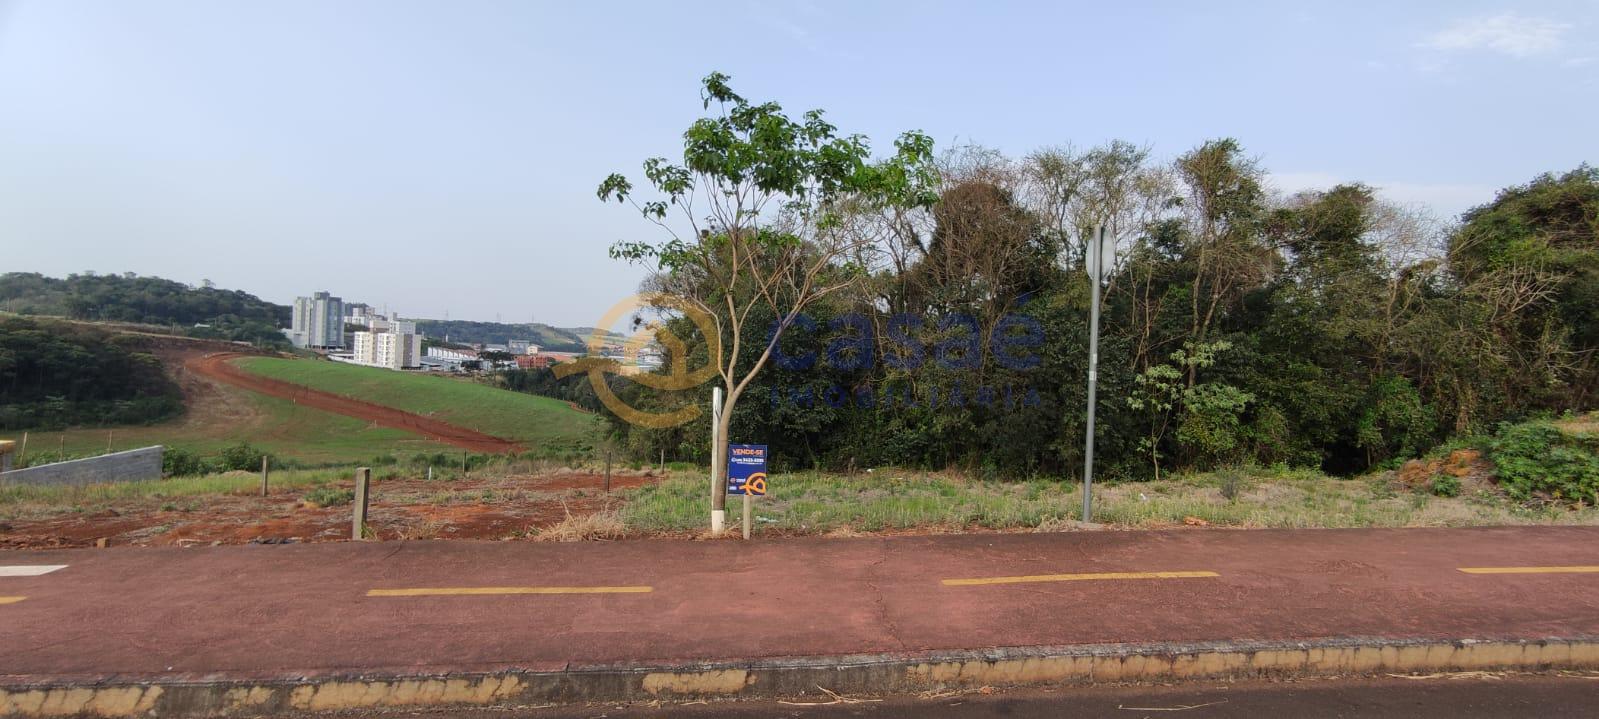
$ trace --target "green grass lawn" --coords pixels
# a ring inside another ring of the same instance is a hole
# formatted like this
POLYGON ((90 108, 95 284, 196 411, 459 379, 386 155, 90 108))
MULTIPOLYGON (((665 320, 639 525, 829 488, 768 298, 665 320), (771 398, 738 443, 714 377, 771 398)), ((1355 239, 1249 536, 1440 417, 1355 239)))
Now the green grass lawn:
POLYGON ((596 416, 575 409, 559 400, 495 388, 466 379, 378 369, 326 361, 252 357, 235 360, 236 365, 252 373, 431 417, 495 436, 525 443, 530 451, 561 450, 592 447, 599 437, 600 423, 596 416))
MULTIPOLYGON (((1121 528, 1156 528, 1191 525, 1251 528, 1475 526, 1546 524, 1599 524, 1599 511, 1591 506, 1529 506, 1510 501, 1500 493, 1476 484, 1470 493, 1448 498, 1393 487, 1385 473, 1362 478, 1335 478, 1313 470, 1243 469, 1178 476, 1163 481, 1096 484, 1094 521, 1121 528)), ((1081 517, 1080 485, 1074 480, 982 481, 941 474, 886 469, 870 474, 844 475, 810 472, 775 474, 770 479, 770 495, 755 500, 756 529, 802 534, 897 531, 1036 530, 1070 529, 1081 517)), ((694 533, 703 530, 708 520, 707 478, 702 474, 676 474, 665 482, 626 491, 619 517, 627 535, 694 533)), ((735 517, 740 497, 728 497, 728 508, 735 517)))
MULTIPOLYGON (((215 407, 199 408, 176 420, 145 426, 122 426, 111 428, 78 428, 59 431, 28 433, 28 454, 37 457, 49 455, 81 457, 160 444, 210 457, 229 445, 246 442, 280 458, 306 464, 343 464, 369 461, 374 456, 458 451, 452 447, 406 431, 372 426, 360 420, 307 407, 237 388, 226 388, 228 411, 218 411, 215 407)), ((22 432, 10 432, 3 438, 21 440, 22 432)))

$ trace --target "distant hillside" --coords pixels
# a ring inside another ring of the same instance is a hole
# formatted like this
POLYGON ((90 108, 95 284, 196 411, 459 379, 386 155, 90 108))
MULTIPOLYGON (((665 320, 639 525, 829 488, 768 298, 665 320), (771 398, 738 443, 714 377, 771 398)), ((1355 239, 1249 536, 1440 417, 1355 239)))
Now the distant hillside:
POLYGON ((13 272, 0 275, 0 309, 18 314, 58 316, 74 319, 177 326, 188 335, 213 339, 248 341, 273 346, 287 343, 279 330, 290 323, 290 307, 275 304, 241 291, 223 290, 208 286, 194 287, 171 280, 127 274, 73 274, 62 280, 35 273, 13 272))
POLYGON ((592 328, 559 328, 539 323, 526 323, 514 324, 460 320, 442 320, 416 319, 418 330, 430 338, 441 339, 447 338, 451 343, 478 344, 504 344, 513 339, 530 340, 544 350, 562 352, 583 352, 586 348, 588 338, 592 332, 592 328))
POLYGON ((162 372, 160 361, 145 350, 146 338, 112 334, 100 328, 59 321, 37 321, 25 318, 0 317, 0 430, 55 428, 78 424, 135 424, 159 421, 181 413, 183 404, 178 386, 162 372))
POLYGON ((589 452, 597 441, 602 428, 597 416, 572 407, 565 401, 506 390, 466 380, 411 372, 399 372, 335 362, 265 357, 244 357, 233 361, 236 366, 251 373, 410 412, 525 444, 530 451, 562 453, 576 451, 589 452))

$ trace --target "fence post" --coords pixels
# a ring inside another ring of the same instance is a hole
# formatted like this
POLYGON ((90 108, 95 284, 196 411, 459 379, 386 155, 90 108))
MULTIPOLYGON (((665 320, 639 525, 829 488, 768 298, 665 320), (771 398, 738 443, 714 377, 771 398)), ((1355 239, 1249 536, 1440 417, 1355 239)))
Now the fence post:
POLYGON ((355 496, 352 503, 353 507, 352 540, 359 541, 363 539, 368 508, 371 470, 367 466, 356 469, 355 496))
POLYGON ((265 455, 262 456, 261 471, 260 496, 264 497, 268 495, 269 477, 269 458, 265 455))
POLYGON ((612 451, 608 448, 606 453, 605 468, 604 482, 605 494, 610 495, 612 455, 612 451))

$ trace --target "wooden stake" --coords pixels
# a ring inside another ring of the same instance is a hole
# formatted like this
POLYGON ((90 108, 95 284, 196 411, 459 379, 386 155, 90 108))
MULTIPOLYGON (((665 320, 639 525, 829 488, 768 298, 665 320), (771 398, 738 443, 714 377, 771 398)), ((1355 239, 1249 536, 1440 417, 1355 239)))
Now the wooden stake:
POLYGON ((20 467, 26 456, 27 447, 28 443, 29 433, 25 431, 22 438, 17 463, 20 467))
POLYGON ((752 496, 749 494, 747 486, 743 496, 742 517, 743 539, 747 540, 751 538, 752 510, 752 496))
POLYGON ((605 493, 609 496, 611 481, 611 471, 612 453, 610 449, 607 449, 606 456, 604 483, 605 493))
POLYGON ((263 498, 268 495, 269 479, 269 458, 263 454, 261 465, 261 473, 260 494, 263 498))
POLYGON ((352 539, 359 542, 364 538, 364 531, 368 508, 371 471, 367 466, 356 469, 355 496, 352 503, 353 507, 352 539))

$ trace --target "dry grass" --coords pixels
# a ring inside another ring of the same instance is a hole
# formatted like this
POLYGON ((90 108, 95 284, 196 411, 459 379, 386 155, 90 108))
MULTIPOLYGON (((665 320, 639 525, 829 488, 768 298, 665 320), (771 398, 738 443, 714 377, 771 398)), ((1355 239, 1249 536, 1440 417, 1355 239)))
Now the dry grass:
POLYGON ((565 542, 619 539, 626 534, 626 529, 619 513, 612 508, 590 514, 582 515, 574 515, 569 512, 563 520, 553 525, 539 530, 530 537, 537 541, 565 542))

